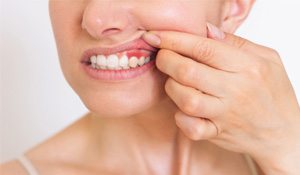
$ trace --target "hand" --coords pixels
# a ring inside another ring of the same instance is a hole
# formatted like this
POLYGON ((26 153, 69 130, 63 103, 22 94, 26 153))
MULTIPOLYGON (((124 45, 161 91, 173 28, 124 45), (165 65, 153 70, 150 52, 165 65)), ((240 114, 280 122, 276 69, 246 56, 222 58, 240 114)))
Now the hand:
POLYGON ((206 139, 222 147, 230 150, 249 154, 259 162, 263 169, 270 172, 274 169, 279 169, 278 165, 291 168, 298 168, 291 165, 291 157, 295 158, 299 156, 296 161, 299 161, 300 156, 296 152, 300 153, 300 113, 295 94, 280 58, 275 50, 262 46, 233 35, 224 33, 214 26, 208 24, 208 38, 185 33, 170 31, 152 31, 144 35, 144 39, 153 46, 160 48, 156 60, 157 69, 170 76, 165 85, 166 94, 175 102, 179 109, 175 116, 177 125, 190 139, 197 140, 206 139))

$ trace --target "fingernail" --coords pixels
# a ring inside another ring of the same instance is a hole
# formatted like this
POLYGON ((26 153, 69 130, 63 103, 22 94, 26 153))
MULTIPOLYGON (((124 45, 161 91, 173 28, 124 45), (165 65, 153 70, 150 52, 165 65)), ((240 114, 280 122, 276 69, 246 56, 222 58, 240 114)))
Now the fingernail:
POLYGON ((149 32, 143 34, 143 38, 146 42, 155 47, 159 47, 161 42, 161 40, 159 36, 153 33, 149 32))
POLYGON ((207 30, 208 30, 207 34, 209 38, 218 39, 223 40, 225 37, 225 33, 217 27, 216 26, 212 24, 207 22, 207 30))

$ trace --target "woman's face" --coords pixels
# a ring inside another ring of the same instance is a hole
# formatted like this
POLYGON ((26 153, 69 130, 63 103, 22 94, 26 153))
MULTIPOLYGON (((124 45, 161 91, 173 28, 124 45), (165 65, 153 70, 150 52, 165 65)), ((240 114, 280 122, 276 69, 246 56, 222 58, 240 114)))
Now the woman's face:
MULTIPOLYGON (((83 59, 87 61, 86 57, 115 54, 120 57, 127 53, 123 51, 118 53, 121 44, 123 46, 133 41, 137 41, 141 42, 141 35, 145 32, 151 30, 165 30, 185 32, 199 35, 206 36, 206 22, 208 21, 216 24, 220 23, 223 4, 223 0, 157 0, 153 1, 137 0, 50 0, 49 4, 52 23, 57 45, 61 66, 66 79, 81 99, 88 109, 102 117, 117 117, 137 115, 157 106, 167 97, 164 91, 164 83, 167 77, 154 67, 146 69, 142 74, 138 74, 128 79, 110 79, 111 75, 103 76, 96 78, 90 75, 87 70, 92 70, 91 66, 88 62, 83 63, 83 59)), ((153 53, 152 47, 147 51, 147 46, 143 43, 141 48, 137 45, 130 47, 134 54, 141 55, 146 54, 145 57, 153 53)), ((105 71, 112 72, 112 70, 99 70, 103 75, 105 71)), ((119 70, 115 70, 116 75, 119 70)))

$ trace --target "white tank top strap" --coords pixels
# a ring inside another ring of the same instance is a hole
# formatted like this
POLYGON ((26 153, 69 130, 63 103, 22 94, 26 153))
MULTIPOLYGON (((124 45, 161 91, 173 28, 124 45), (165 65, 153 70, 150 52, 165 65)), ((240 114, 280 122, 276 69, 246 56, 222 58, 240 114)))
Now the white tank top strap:
POLYGON ((244 156, 250 170, 252 175, 259 175, 257 167, 254 161, 249 155, 245 154, 244 156))
MULTIPOLYGON (((17 158, 17 159, 26 170, 27 171, 29 175, 39 175, 36 169, 31 162, 25 155, 22 155, 17 158)), ((246 161, 251 171, 251 174, 254 175, 258 175, 257 167, 256 166, 254 162, 250 156, 248 155, 244 155, 246 161)))
POLYGON ((28 174, 29 175, 39 175, 36 169, 31 162, 25 155, 22 155, 17 158, 17 159, 26 170, 28 174))

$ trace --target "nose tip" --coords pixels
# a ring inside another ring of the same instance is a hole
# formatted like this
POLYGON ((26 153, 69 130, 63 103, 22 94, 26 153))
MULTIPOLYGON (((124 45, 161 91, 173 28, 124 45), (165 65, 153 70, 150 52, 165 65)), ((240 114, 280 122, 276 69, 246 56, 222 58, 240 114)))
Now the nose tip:
POLYGON ((122 32, 122 31, 125 27, 126 26, 119 23, 118 25, 116 22, 111 22, 105 21, 107 22, 103 22, 100 20, 94 20, 91 18, 89 19, 87 19, 83 20, 82 24, 82 28, 88 32, 92 37, 96 39, 100 39, 106 36, 113 35, 122 32))
POLYGON ((88 6, 85 10, 83 15, 82 24, 82 28, 86 30, 90 36, 91 36, 96 39, 101 39, 101 38, 117 34, 123 31, 127 26, 129 22, 130 21, 126 18, 129 15, 123 14, 127 12, 121 9, 106 9, 102 6, 88 6))

